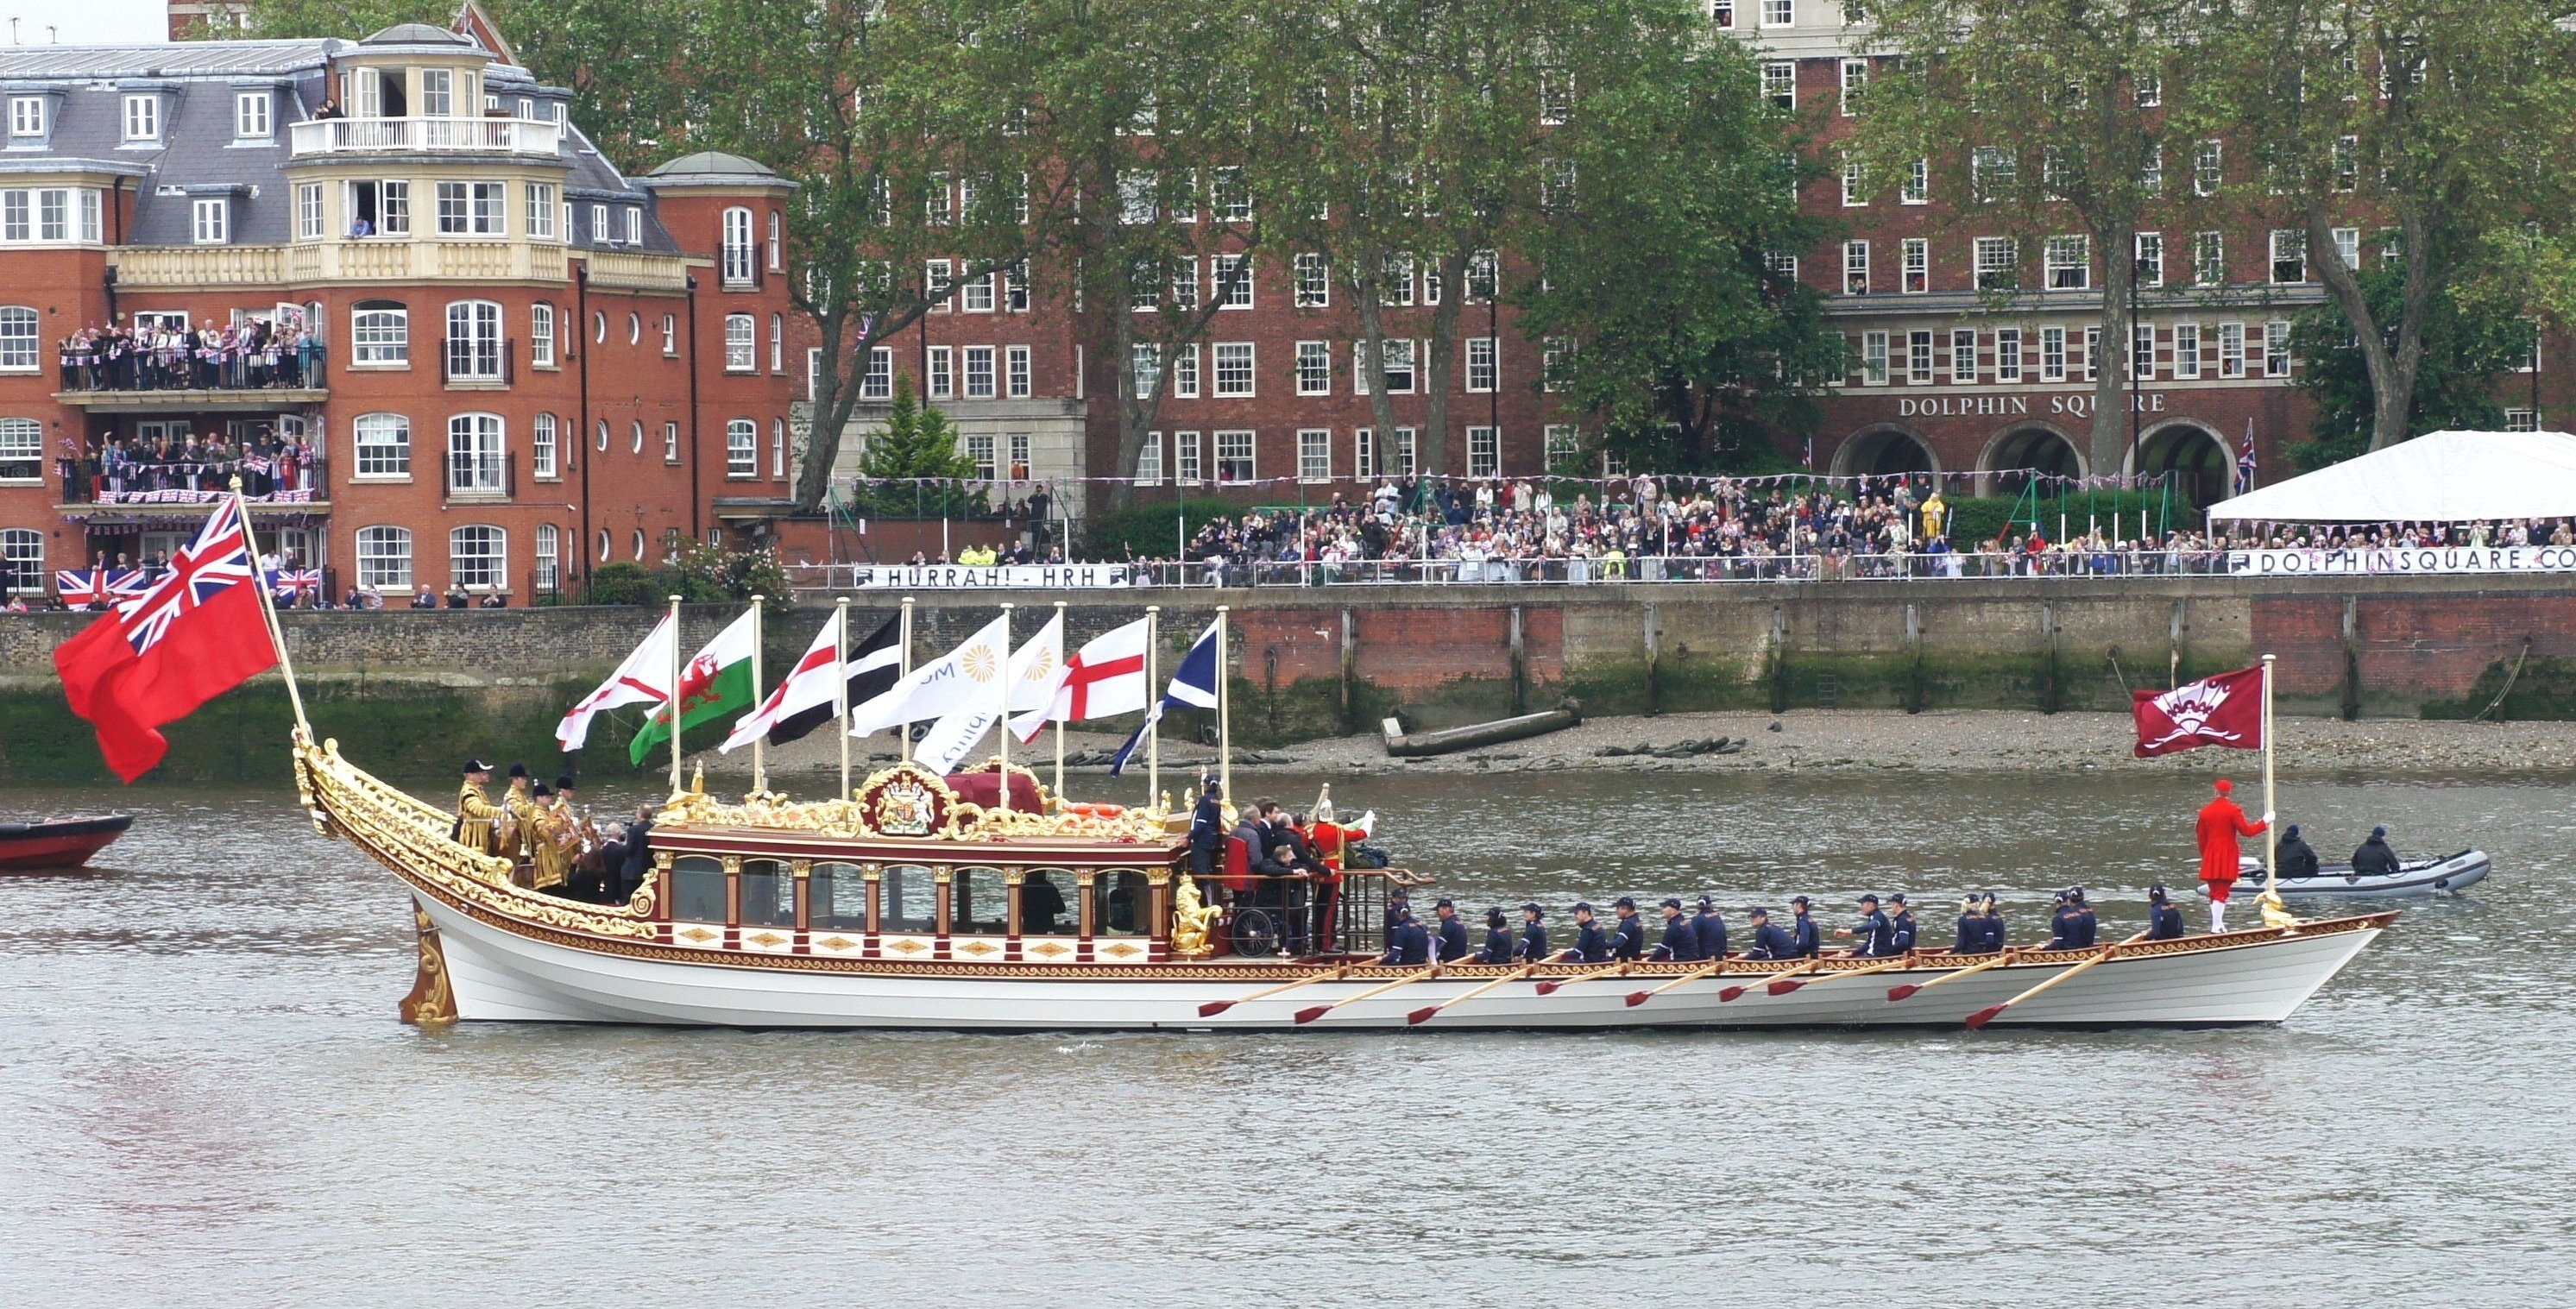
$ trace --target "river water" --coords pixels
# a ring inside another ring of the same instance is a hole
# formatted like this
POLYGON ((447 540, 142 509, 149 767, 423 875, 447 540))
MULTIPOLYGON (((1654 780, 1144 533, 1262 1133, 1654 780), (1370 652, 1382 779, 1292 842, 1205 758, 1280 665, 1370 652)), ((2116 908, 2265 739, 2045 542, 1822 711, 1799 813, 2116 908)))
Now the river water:
MULTIPOLYGON (((2499 872, 2463 899, 2423 903, 2283 1028, 2134 1033, 1068 1036, 867 1035, 475 1026, 429 1035, 393 1020, 414 965, 408 911, 391 878, 303 824, 287 790, 17 792, 22 812, 127 806, 142 817, 92 874, 0 879, 0 1304, 498 1306, 1022 1301, 1066 1305, 1513 1303, 1572 1305, 2071 1303, 2110 1292, 2144 1303, 2565 1305, 2576 1108, 2567 777, 2370 779, 2312 775, 2285 788, 2285 806, 2332 859, 2383 820, 2406 850, 2483 845, 2499 872)), ((1336 803, 1384 813, 1396 852, 1470 904, 1716 890, 1730 906, 1906 887, 1935 910, 1968 885, 2001 889, 2017 941, 2038 932, 2051 886, 2082 880, 2105 905, 2105 940, 2134 931, 2150 880, 2185 881, 2199 783, 2171 777, 1837 774, 1346 778, 1336 803)), ((1244 792, 1311 798, 1314 779, 1247 779, 1244 792)))

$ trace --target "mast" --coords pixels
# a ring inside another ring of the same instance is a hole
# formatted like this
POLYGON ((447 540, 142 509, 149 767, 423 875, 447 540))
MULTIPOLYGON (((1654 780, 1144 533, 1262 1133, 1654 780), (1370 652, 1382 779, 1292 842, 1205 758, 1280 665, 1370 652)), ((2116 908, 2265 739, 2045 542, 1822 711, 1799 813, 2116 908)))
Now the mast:
POLYGON ((1147 738, 1149 789, 1146 806, 1150 811, 1159 805, 1159 725, 1154 716, 1162 693, 1158 688, 1158 625, 1160 606, 1148 606, 1146 610, 1148 633, 1146 657, 1146 686, 1148 697, 1146 730, 1147 738))
MULTIPOLYGON (((751 693, 753 706, 757 706, 761 703, 763 672, 762 660, 764 595, 756 593, 750 597, 754 630, 754 647, 752 653, 752 674, 754 683, 751 693)), ((765 732, 753 740, 754 793, 765 795, 767 791, 765 779, 765 732)))
POLYGON ((301 744, 310 744, 312 736, 273 601, 265 577, 259 574, 257 542, 238 475, 231 480, 234 504, 243 528, 246 551, 250 558, 254 589, 259 593, 262 611, 290 700, 301 744))
POLYGON ((671 760, 670 765, 671 795, 676 799, 681 793, 682 752, 679 695, 684 664, 683 645, 680 639, 680 617, 681 595, 669 595, 669 619, 673 628, 671 679, 664 706, 671 719, 671 760))
POLYGON ((2266 838, 2264 900, 2277 902, 2277 824, 2274 820, 2277 816, 2274 787, 2274 761, 2273 684, 2276 655, 2268 653, 2263 656, 2263 726, 2265 834, 2266 838))
MULTIPOLYGON (((1058 717, 1055 723, 1055 751, 1053 788, 1060 802, 1064 793, 1065 730, 1066 718, 1058 717)), ((1057 644, 1062 645, 1062 628, 1066 602, 1059 600, 1054 603, 1059 639, 1057 644)), ((1071 711, 1068 697, 1067 714, 1071 711)), ((1053 705, 1051 701, 1047 709, 1052 710, 1053 705)))
POLYGON ((1230 716, 1227 647, 1229 606, 1221 605, 1216 608, 1217 624, 1214 673, 1220 732, 1220 798, 1225 805, 1231 807, 1230 770, 1230 716))
POLYGON ((1000 606, 1002 637, 997 655, 999 662, 996 680, 1001 709, 997 719, 999 760, 1000 766, 997 777, 998 807, 1001 812, 1010 813, 1008 745, 1010 734, 1008 723, 1012 657, 1010 634, 1010 616, 1014 606, 1006 602, 1000 606))
POLYGON ((835 704, 839 727, 839 799, 851 799, 851 763, 848 689, 846 665, 849 597, 836 598, 835 704))
MULTIPOLYGON (((913 626, 914 597, 907 595, 901 601, 899 644, 899 675, 907 677, 911 670, 910 651, 913 626)), ((899 758, 904 762, 911 761, 911 722, 897 723, 899 740, 899 758)))

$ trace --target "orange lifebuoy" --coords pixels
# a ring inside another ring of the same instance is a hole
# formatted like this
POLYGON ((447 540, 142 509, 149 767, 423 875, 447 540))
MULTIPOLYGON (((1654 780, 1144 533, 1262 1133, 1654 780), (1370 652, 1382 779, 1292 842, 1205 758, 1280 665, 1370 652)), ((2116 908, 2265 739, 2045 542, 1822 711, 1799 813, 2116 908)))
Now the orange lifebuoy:
POLYGON ((1066 807, 1069 812, 1081 816, 1104 819, 1117 817, 1125 813, 1125 806, 1117 804, 1092 802, 1067 803, 1066 807))

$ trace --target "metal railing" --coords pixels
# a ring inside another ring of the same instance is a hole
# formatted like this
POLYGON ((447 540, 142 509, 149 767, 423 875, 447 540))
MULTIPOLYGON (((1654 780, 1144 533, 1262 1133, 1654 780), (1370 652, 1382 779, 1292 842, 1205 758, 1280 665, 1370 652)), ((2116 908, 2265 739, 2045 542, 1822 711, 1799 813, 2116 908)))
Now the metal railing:
MULTIPOLYGON (((1497 585, 1559 586, 1904 580, 1931 582, 1968 579, 2093 577, 2100 578, 2228 574, 2230 552, 2212 547, 2050 552, 2045 554, 1983 553, 1587 558, 1381 560, 1330 562, 1253 560, 1223 564, 1158 562, 1032 565, 998 571, 1036 574, 1121 569, 1127 584, 1137 587, 1272 587, 1497 585)), ((855 573, 898 571, 884 563, 786 564, 787 571, 798 590, 827 591, 856 586, 855 573)), ((978 590, 1012 583, 980 582, 978 590)))
POLYGON ((291 157, 346 153, 403 152, 481 154, 556 155, 562 139, 562 125, 553 121, 478 117, 466 118, 407 117, 399 118, 336 118, 290 124, 291 157))
POLYGON ((439 352, 445 381, 450 384, 462 383, 512 385, 515 381, 515 338, 467 337, 441 337, 439 352))
POLYGON ((445 455, 444 484, 447 497, 451 499, 505 500, 515 498, 515 462, 506 452, 460 451, 450 450, 445 455))
POLYGON ((206 358, 194 344, 164 349, 121 342, 111 349, 81 355, 60 364, 61 390, 83 395, 111 392, 307 391, 328 388, 328 349, 319 337, 308 337, 258 351, 230 351, 206 358))
POLYGON ((254 504, 289 504, 327 502, 331 496, 327 457, 308 460, 255 455, 217 460, 113 460, 92 456, 56 460, 62 504, 144 505, 209 503, 229 493, 231 479, 237 475, 243 480, 245 497, 254 504))

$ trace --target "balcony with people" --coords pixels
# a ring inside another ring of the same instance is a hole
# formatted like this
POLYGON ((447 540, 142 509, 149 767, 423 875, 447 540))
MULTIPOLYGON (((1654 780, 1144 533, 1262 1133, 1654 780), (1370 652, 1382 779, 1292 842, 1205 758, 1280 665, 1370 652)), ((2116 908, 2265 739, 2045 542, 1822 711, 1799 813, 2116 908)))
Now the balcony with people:
POLYGON ((134 325, 90 325, 59 342, 60 402, 95 412, 143 412, 173 410, 271 410, 322 403, 328 399, 327 348, 322 336, 291 320, 260 317, 219 325, 210 320, 194 328, 176 315, 165 318, 139 315, 134 325))
POLYGON ((137 422, 134 431, 89 439, 78 453, 56 459, 62 506, 152 507, 209 504, 231 493, 236 484, 251 504, 293 506, 304 512, 327 512, 330 498, 328 470, 322 449, 297 424, 258 420, 217 422, 200 431, 184 420, 137 422))

